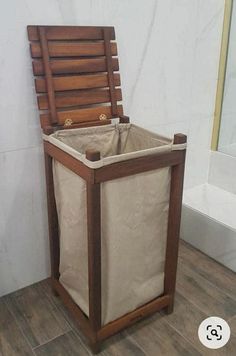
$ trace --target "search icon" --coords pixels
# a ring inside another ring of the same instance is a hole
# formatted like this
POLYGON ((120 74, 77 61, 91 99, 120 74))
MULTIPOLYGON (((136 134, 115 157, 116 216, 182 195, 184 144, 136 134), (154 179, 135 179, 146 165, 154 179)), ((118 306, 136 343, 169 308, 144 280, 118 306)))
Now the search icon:
POLYGON ((211 331, 211 335, 214 336, 219 337, 219 336, 216 329, 212 329, 211 331))

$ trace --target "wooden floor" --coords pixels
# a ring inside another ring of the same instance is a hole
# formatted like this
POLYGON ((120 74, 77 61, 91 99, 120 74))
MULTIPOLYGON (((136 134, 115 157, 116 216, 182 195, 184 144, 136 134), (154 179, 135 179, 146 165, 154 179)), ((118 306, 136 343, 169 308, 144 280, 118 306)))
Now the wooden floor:
MULTIPOLYGON (((100 355, 129 356, 139 356, 148 355, 152 356, 165 355, 171 356, 178 355, 236 355, 236 275, 232 272, 181 241, 178 270, 177 291, 174 313, 168 316, 158 313, 112 338, 104 344, 104 350, 100 355), (231 328, 231 338, 229 342, 224 348, 217 350, 210 350, 201 345, 197 335, 198 326, 203 319, 209 316, 218 316, 227 320, 231 328)), ((19 356, 36 355, 40 356, 49 355, 56 356, 91 355, 81 334, 58 298, 53 296, 47 280, 23 289, 4 297, 0 298, 0 355, 7 356, 15 355, 19 356)))

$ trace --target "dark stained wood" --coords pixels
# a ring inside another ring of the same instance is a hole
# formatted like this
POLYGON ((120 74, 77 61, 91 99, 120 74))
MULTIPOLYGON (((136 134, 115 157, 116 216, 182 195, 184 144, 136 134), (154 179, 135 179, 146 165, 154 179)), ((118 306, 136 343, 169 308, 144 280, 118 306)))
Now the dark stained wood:
POLYGON ((89 127, 94 126, 98 126, 107 125, 111 123, 111 120, 99 120, 95 121, 83 122, 81 123, 73 124, 70 126, 57 125, 57 126, 53 128, 52 126, 44 126, 43 128, 43 132, 47 135, 49 135, 53 133, 55 128, 58 130, 65 129, 63 130, 78 128, 89 127))
MULTIPOLYGON (((93 180, 93 172, 90 168, 86 166, 81 162, 67 153, 63 151, 57 147, 48 142, 44 141, 44 148, 45 152, 59 162, 82 178, 90 182, 94 181, 93 180)), ((50 186, 48 189, 51 191, 50 186)), ((49 164, 47 162, 48 166, 49 168, 49 164)))
MULTIPOLYGON (((88 264, 89 286, 89 321, 92 329, 96 334, 101 327, 101 208, 100 183, 96 184, 87 182, 87 220, 88 242, 88 264)), ((100 158, 100 151, 86 150, 86 158, 91 161, 98 161, 100 158)), ((99 352, 100 345, 97 339, 96 341, 92 346, 95 352, 99 352)))
MULTIPOLYGON (((64 125, 66 119, 70 119, 75 123, 86 122, 100 120, 100 116, 101 114, 105 114, 107 119, 109 119, 112 117, 111 108, 110 106, 99 106, 95 107, 92 107, 83 109, 79 109, 67 111, 58 111, 57 115, 59 124, 64 125)), ((40 115, 41 125, 42 127, 51 125, 50 124, 50 115, 46 114, 42 114, 40 115)), ((118 105, 118 111, 121 115, 123 113, 123 109, 122 105, 118 105)))
MULTIPOLYGON (((176 276, 178 255, 179 239, 179 235, 181 216, 182 203, 183 183, 185 163, 185 150, 178 151, 182 157, 180 163, 172 166, 171 171, 171 184, 170 188, 169 209, 168 223, 167 242, 165 264, 164 290, 164 294, 168 294, 172 296, 172 303, 167 307, 166 312, 170 313, 173 311, 176 276)), ((187 137, 182 134, 175 134, 174 137, 174 144, 181 144, 187 142, 187 137)))
MULTIPOLYGON (((50 57, 83 57, 103 56, 105 55, 104 44, 103 42, 72 42, 52 41, 48 41, 48 48, 50 57)), ((30 46, 31 54, 32 58, 42 58, 42 51, 39 42, 32 42, 30 46)), ((111 42, 111 50, 112 56, 117 56, 117 46, 115 42, 111 42)))
POLYGON ((115 163, 96 169, 95 174, 95 182, 102 182, 114 179, 131 175, 156 169, 175 165, 182 162, 183 158, 182 151, 173 151, 168 153, 160 154, 153 154, 148 156, 140 157, 128 160, 115 163))
POLYGON ((59 236, 58 221, 54 191, 53 173, 52 166, 52 158, 47 154, 46 149, 44 154, 45 160, 45 168, 46 180, 47 196, 48 218, 49 239, 50 245, 51 269, 51 276, 56 279, 60 278, 59 277, 59 271, 60 251, 59 236))
POLYGON ((84 122, 76 124, 74 124, 71 126, 63 126, 62 128, 62 126, 59 128, 66 130, 66 129, 79 128, 95 126, 101 126, 111 124, 111 120, 100 120, 98 121, 94 121, 84 122))
MULTIPOLYGON (((48 39, 53 40, 103 40, 103 28, 107 28, 113 41, 115 38, 115 34, 114 27, 108 27, 86 26, 43 26, 47 31, 47 35, 48 39)), ((28 37, 30 41, 34 41, 39 40, 39 36, 37 30, 38 26, 30 25, 26 27, 28 32, 28 37)))
MULTIPOLYGON (((159 154, 154 154, 108 165, 95 170, 90 168, 70 155, 48 142, 44 142, 46 168, 49 211, 51 247, 52 255, 52 284, 55 291, 61 296, 64 303, 75 317, 90 342, 92 350, 97 353, 100 349, 100 342, 112 335, 159 310, 166 309, 170 313, 173 308, 176 274, 181 206, 185 151, 175 151, 159 154), (101 327, 101 230, 100 183, 106 181, 161 168, 171 166, 172 172, 165 270, 164 294, 148 303, 108 324, 101 327), (89 293, 89 317, 88 319, 59 281, 59 244, 52 174, 52 157, 56 160, 81 177, 86 180, 87 188, 88 253, 89 293)), ((44 27, 30 26, 28 32, 31 43, 32 58, 43 58, 47 65, 42 68, 42 60, 35 60, 33 64, 35 74, 45 75, 46 78, 36 78, 36 92, 41 93, 48 93, 39 97, 39 108, 51 111, 41 115, 41 125, 48 134, 54 130, 79 127, 89 125, 100 125, 107 124, 113 116, 119 116, 121 122, 129 122, 129 118, 123 115, 122 105, 117 105, 117 101, 121 99, 121 90, 114 89, 121 84, 119 74, 113 72, 118 67, 118 60, 111 57, 117 54, 117 44, 109 41, 114 39, 114 28, 107 30, 102 27, 93 28, 83 27, 44 27), (66 120, 70 118, 69 126, 65 126, 66 120), (71 106, 71 110, 61 110, 71 106), (73 58, 86 56, 92 58, 73 58), (39 42, 39 33, 41 33, 41 42, 39 42), (105 103, 111 105, 96 105, 105 103), (55 109, 56 115, 51 114, 55 109), (95 88, 107 88, 103 90, 95 88), (52 126, 52 115, 54 121, 52 126)), ((86 151, 86 158, 93 161, 100 159, 100 154, 96 152, 86 151)), ((185 135, 177 134, 174 139, 174 144, 179 144, 186 141, 185 135)))
MULTIPOLYGON (((97 57, 99 58, 76 59, 50 59, 50 67, 52 74, 69 74, 69 73, 73 74, 80 73, 105 72, 107 71, 106 64, 106 57, 97 57)), ((33 68, 33 72, 35 76, 39 75, 43 75, 45 74, 43 65, 42 60, 37 59, 32 62, 33 68)), ((118 71, 119 67, 118 58, 112 58, 112 67, 113 71, 118 71)))
POLYGON ((89 150, 86 150, 86 158, 91 161, 96 161, 100 160, 100 153, 101 152, 97 151, 91 149, 87 149, 89 150))
POLYGON ((103 340, 112 335, 133 324, 137 321, 142 319, 166 307, 170 302, 170 296, 166 295, 159 297, 148 303, 131 312, 112 322, 104 326, 99 330, 98 334, 98 338, 99 340, 103 340))
POLYGON ((55 104, 54 89, 54 85, 52 77, 52 75, 49 63, 49 55, 47 41, 45 30, 44 28, 39 27, 39 31, 40 43, 42 48, 43 58, 43 63, 45 74, 45 81, 48 95, 48 99, 50 111, 50 119, 52 123, 56 123, 57 121, 57 114, 55 104))
POLYGON ((115 80, 113 72, 112 61, 111 43, 110 40, 110 33, 108 29, 104 28, 104 36, 105 54, 107 67, 108 77, 109 86, 111 103, 112 111, 112 115, 113 117, 117 116, 117 103, 115 95, 115 80))
POLYGON ((130 122, 130 118, 129 117, 125 115, 121 115, 120 117, 119 115, 120 121, 120 123, 129 123, 130 122))
MULTIPOLYGON (((64 108, 72 106, 85 105, 102 103, 106 103, 110 102, 110 96, 109 89, 93 89, 89 90, 82 90, 71 92, 55 93, 55 104, 56 108, 64 108)), ((38 106, 40 110, 45 110, 49 108, 49 104, 48 100, 47 95, 38 96, 38 106)), ((121 101, 122 99, 121 89, 117 88, 115 91, 115 96, 117 101, 121 101)))
MULTIPOLYGON (((57 77, 53 77, 53 85, 55 91, 61 91, 81 89, 97 88, 108 87, 108 78, 107 74, 89 74, 91 75, 68 76, 57 77)), ((35 81, 36 93, 43 93, 47 92, 46 82, 45 79, 37 78, 35 81)), ((116 72, 114 76, 115 85, 120 87, 120 75, 116 72)))
POLYGON ((94 121, 97 126, 100 114, 106 114, 105 119, 109 119, 118 115, 123 115, 123 110, 121 106, 117 106, 117 102, 122 100, 121 88, 114 88, 120 86, 120 74, 113 72, 119 70, 118 58, 111 57, 117 54, 117 47, 116 43, 110 41, 115 39, 114 27, 38 26, 28 26, 28 36, 30 41, 31 55, 33 59, 33 71, 36 76, 35 83, 36 92, 39 94, 46 94, 38 97, 38 105, 40 110, 49 110, 44 114, 40 115, 41 125, 45 133, 49 133, 56 128, 60 129, 66 119, 70 119, 75 124, 85 122, 85 127, 90 120, 92 125, 94 121), (99 104, 107 104, 111 103, 111 107, 100 110, 93 106, 99 104), (63 112, 57 110, 67 108, 72 110, 63 112), (39 34, 41 30, 41 41, 39 34), (79 112, 81 106, 83 106, 79 112))

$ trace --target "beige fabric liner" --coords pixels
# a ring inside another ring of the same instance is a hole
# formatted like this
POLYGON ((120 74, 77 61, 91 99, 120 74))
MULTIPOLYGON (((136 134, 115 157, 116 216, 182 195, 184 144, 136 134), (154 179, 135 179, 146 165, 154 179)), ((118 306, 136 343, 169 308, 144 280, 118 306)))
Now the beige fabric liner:
MULTIPOLYGON (((168 167, 101 183, 101 225, 102 247, 102 321, 103 325, 122 316, 162 294, 164 286, 164 270, 167 228, 170 187, 170 168, 168 167)), ((86 197, 86 182, 81 178, 58 162, 54 161, 53 170, 56 201, 60 231, 60 281, 85 314, 89 315, 88 298, 87 224, 86 197)), ((121 124, 102 127, 60 131, 52 135, 52 139, 61 143, 56 145, 69 151, 71 147, 85 164, 84 153, 87 148, 91 148, 101 150, 103 163, 108 158, 114 162, 134 153, 138 156, 142 156, 144 151, 166 152, 172 149, 171 141, 130 124, 121 124)))

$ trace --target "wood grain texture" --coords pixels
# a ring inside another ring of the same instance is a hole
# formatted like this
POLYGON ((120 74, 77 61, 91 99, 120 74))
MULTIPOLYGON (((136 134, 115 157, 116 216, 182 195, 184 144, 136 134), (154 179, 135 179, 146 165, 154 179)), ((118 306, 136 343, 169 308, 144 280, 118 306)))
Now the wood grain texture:
MULTIPOLYGON (((183 337, 193 344, 196 349, 203 355, 210 356, 220 356, 225 355, 229 356, 234 355, 234 350, 236 346, 236 338, 233 336, 228 344, 222 349, 214 350, 214 351, 206 349, 201 343, 198 337, 198 328, 201 322, 206 318, 212 315, 209 310, 206 314, 194 304, 189 301, 185 296, 186 290, 181 287, 177 281, 177 290, 175 298, 175 308, 173 313, 165 317, 165 321, 171 326, 177 330, 180 334, 183 337)), ((155 329, 155 320, 152 325, 155 329)), ((214 273, 213 269, 211 273, 214 273)), ((212 288, 214 289, 214 285, 212 288)))
MULTIPOLYGON (((107 74, 89 74, 91 75, 68 76, 57 77, 53 77, 53 86, 55 91, 61 91, 81 89, 99 88, 108 87, 108 78, 107 74)), ((46 80, 42 78, 36 78, 35 81, 36 93, 43 93, 47 92, 46 80)), ((114 76, 115 85, 120 87, 120 75, 116 72, 114 76)))
POLYGON ((160 154, 154 154, 147 156, 132 159, 116 163, 106 166, 100 168, 96 170, 95 175, 95 182, 101 182, 123 177, 160 168, 175 165, 182 162, 183 157, 181 151, 173 151, 168 153, 160 154))
MULTIPOLYGON (((66 108, 72 106, 85 105, 102 103, 106 103, 110 102, 110 94, 109 89, 92 89, 88 90, 83 90, 66 92, 60 93, 56 93, 55 98, 55 104, 56 108, 66 108)), ((48 98, 47 95, 38 96, 38 106, 40 110, 45 110, 49 108, 48 98)), ((122 99, 121 89, 117 88, 115 91, 115 96, 117 101, 121 101, 122 99)))
MULTIPOLYGON (((49 41, 48 44, 48 48, 50 57, 82 57, 105 56, 104 42, 75 42, 49 41)), ((32 58, 42 58, 42 51, 39 42, 32 42, 30 45, 30 49, 32 58)), ((111 44, 111 52, 112 56, 117 56, 117 45, 114 41, 111 44)))
MULTIPOLYGON (((219 350, 208 350, 200 343, 197 333, 198 327, 202 320, 211 315, 210 304, 206 302, 205 312, 193 302, 188 299, 188 285, 184 286, 178 282, 182 280, 182 268, 178 268, 177 288, 174 313, 167 315, 158 313, 144 320, 137 323, 125 331, 118 334, 104 342, 104 349, 100 356, 122 356, 127 355, 131 356, 184 355, 189 355, 219 356, 230 356, 235 354, 236 344, 236 315, 225 319, 229 322, 231 329, 231 338, 228 344, 219 350)), ((69 330, 49 341, 34 348, 34 354, 45 355, 83 355, 88 346, 85 342, 74 320, 67 311, 60 298, 56 298, 52 293, 47 280, 26 288, 33 289, 37 286, 40 291, 37 296, 37 302, 30 300, 33 315, 38 313, 38 305, 43 304, 45 297, 53 306, 54 312, 64 319, 74 331, 73 337, 69 330)), ((188 244, 181 242, 180 247, 180 260, 184 260, 184 266, 189 269, 211 285, 212 292, 219 289, 222 282, 221 293, 228 295, 231 286, 236 286, 236 275, 207 256, 196 250, 188 244), (207 274, 203 276, 204 268, 207 274), (226 277, 225 283, 222 281, 226 277), (217 284, 214 283, 215 277, 217 284)), ((22 324, 18 322, 18 316, 12 309, 10 314, 4 300, 9 297, 14 299, 20 291, 18 291, 0 299, 0 353, 4 356, 32 355, 26 344, 25 336, 21 331, 22 324)), ((39 329, 50 324, 51 315, 43 312, 39 329)), ((228 299, 223 298, 227 310, 228 299)), ((196 287, 196 300, 198 295, 198 291, 196 287)), ((29 315, 27 310, 25 317, 29 315)), ((201 289, 199 296, 201 298, 201 289)))
POLYGON ((0 355, 5 356, 34 356, 33 352, 26 340, 19 327, 14 317, 9 310, 2 297, 0 300, 0 355))
POLYGON ((122 330, 127 327, 132 325, 139 320, 152 314, 166 307, 170 302, 170 297, 166 295, 167 296, 162 296, 155 299, 131 312, 116 320, 102 327, 98 332, 98 338, 99 340, 103 340, 112 335, 122 330))
POLYGON ((98 118, 96 110, 87 111, 84 106, 111 103, 111 115, 110 110, 104 109, 101 113, 105 113, 109 119, 118 115, 123 115, 123 110, 121 106, 117 107, 117 101, 122 101, 121 89, 114 89, 120 86, 120 77, 119 73, 112 73, 119 70, 118 58, 111 57, 117 55, 117 43, 109 41, 115 39, 115 34, 114 27, 62 26, 28 26, 28 37, 30 42, 31 56, 33 59, 33 71, 36 76, 35 83, 36 93, 41 94, 45 94, 38 97, 38 106, 40 110, 48 110, 47 113, 40 115, 41 126, 45 134, 49 134, 56 127, 60 130, 60 126, 64 124, 65 119, 71 119, 75 124, 85 122, 88 126, 90 121, 92 126, 93 122, 97 125, 98 118), (58 109, 64 109, 71 108, 70 112, 58 113, 58 109), (104 32, 109 39, 104 41, 104 32), (98 88, 108 88, 105 90, 97 91, 98 88), (78 111, 80 106, 83 106, 82 111, 78 111))
MULTIPOLYGON (((50 59, 50 68, 53 74, 67 74, 71 73, 72 74, 80 73, 105 72, 107 71, 106 65, 106 61, 105 57, 98 58, 76 59, 50 59)), ((45 73, 42 60, 34 60, 32 63, 34 75, 44 75, 45 73)), ((115 72, 119 70, 118 58, 112 58, 112 68, 115 72)))
POLYGON ((216 287, 222 291, 230 297, 236 300, 236 280, 234 284, 235 277, 235 273, 217 262, 208 256, 195 249, 195 248, 183 241, 181 241, 181 245, 179 257, 179 264, 187 266, 193 270, 196 270, 197 265, 197 274, 209 281, 216 287))
POLYGON ((179 264, 179 269, 178 284, 181 289, 185 291, 184 294, 186 298, 197 306, 204 312, 207 314, 214 315, 227 319, 235 315, 236 313, 236 300, 226 295, 222 289, 212 288, 212 283, 208 282, 205 278, 201 277, 197 272, 190 268, 180 261, 179 264))
POLYGON ((45 162, 46 187, 47 191, 47 197, 48 219, 48 228, 50 248, 51 273, 51 277, 58 279, 59 277, 59 271, 60 251, 59 234, 58 221, 54 191, 53 173, 52 162, 52 158, 45 152, 44 156, 45 162))
POLYGON ((106 341, 104 343, 104 350, 101 355, 108 356, 147 356, 142 347, 137 344, 136 341, 123 332, 117 335, 112 337, 106 341))
MULTIPOLYGON (((47 34, 47 38, 51 40, 103 40, 103 29, 108 28, 112 40, 116 39, 115 38, 115 34, 114 27, 109 27, 87 26, 41 26, 45 28, 47 34)), ((38 27, 34 25, 27 25, 28 37, 30 41, 35 41, 39 40, 38 27)))
MULTIPOLYGON (((171 179, 170 188, 169 205, 168 224, 167 233, 166 252, 165 261, 164 290, 164 294, 168 294, 172 296, 172 304, 170 304, 166 310, 167 313, 171 313, 173 311, 174 299, 176 280, 177 262, 178 258, 179 236, 181 216, 182 204, 183 184, 184 178, 185 160, 186 150, 179 151, 181 156, 181 160, 178 164, 171 167, 171 179)), ((174 134, 174 144, 181 144, 186 143, 187 139, 186 135, 180 134, 174 134)))
POLYGON ((150 321, 150 319, 142 321, 138 324, 133 326, 125 331, 125 334, 130 336, 130 339, 139 345, 145 353, 146 355, 151 356, 161 355, 166 356, 184 356, 182 355, 190 356, 194 356, 201 355, 191 342, 183 338, 179 332, 165 321, 165 317, 159 314, 155 314, 150 321))
MULTIPOLYGON (((96 107, 92 107, 84 109, 80 109, 64 111, 58 111, 58 123, 62 125, 64 125, 66 119, 72 119, 73 123, 92 122, 98 120, 100 120, 99 117, 101 114, 105 114, 107 118, 108 119, 112 118, 111 107, 109 106, 98 106, 96 107)), ((40 116, 41 124, 42 126, 46 126, 50 125, 50 115, 48 114, 41 114, 40 116)), ((118 113, 123 114, 123 109, 122 105, 118 105, 118 113)))
POLYGON ((51 71, 49 61, 48 43, 47 40, 45 30, 44 28, 39 27, 40 44, 42 49, 43 59, 43 63, 45 75, 45 87, 47 88, 48 98, 50 113, 50 119, 52 123, 56 123, 57 121, 57 114, 55 104, 55 102, 54 85, 51 71))
POLYGON ((15 317, 18 324, 31 346, 35 347, 43 343, 47 342, 51 339, 60 335, 70 330, 71 329, 69 325, 47 297, 46 297, 41 288, 37 285, 27 288, 25 288, 6 297, 5 300, 9 309, 15 317))
POLYGON ((104 29, 104 35, 105 55, 106 61, 108 76, 109 87, 110 93, 111 103, 112 111, 112 115, 115 116, 117 115, 117 103, 115 95, 115 80, 113 71, 112 60, 112 55, 110 37, 110 33, 108 29, 104 29))
POLYGON ((91 169, 84 165, 84 164, 65 152, 48 142, 44 141, 44 149, 46 153, 52 157, 57 161, 61 163, 66 167, 72 171, 77 174, 82 178, 88 181, 93 181, 93 174, 91 169))
POLYGON ((63 356, 68 355, 73 356, 77 355, 80 356, 88 356, 90 355, 88 351, 78 338, 73 331, 71 331, 67 333, 58 337, 50 342, 43 345, 34 349, 35 354, 39 356, 63 356))

